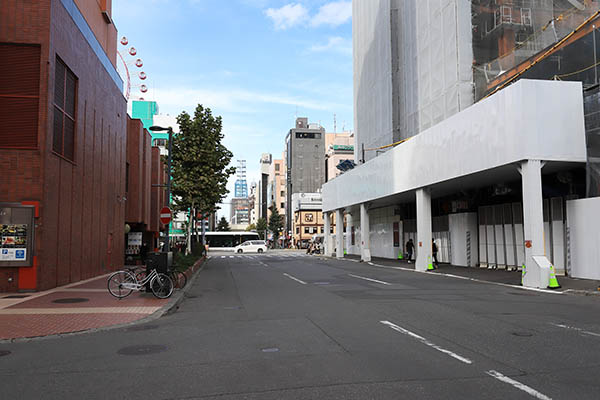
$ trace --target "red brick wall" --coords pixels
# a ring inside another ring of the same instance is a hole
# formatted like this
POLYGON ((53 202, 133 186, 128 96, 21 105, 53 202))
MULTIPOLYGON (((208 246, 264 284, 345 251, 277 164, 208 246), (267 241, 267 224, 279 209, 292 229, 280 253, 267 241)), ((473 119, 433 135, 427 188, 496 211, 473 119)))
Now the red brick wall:
POLYGON ((141 223, 143 219, 142 216, 142 194, 143 172, 143 126, 141 120, 127 117, 128 121, 127 140, 127 161, 129 164, 129 188, 127 196, 127 206, 126 221, 129 223, 141 223))
MULTIPOLYGON (((151 214, 149 228, 150 231, 159 232, 159 213, 163 203, 161 203, 161 193, 165 189, 158 187, 152 187, 151 194, 151 200, 150 204, 151 214)), ((157 147, 152 147, 151 156, 152 165, 151 166, 151 180, 152 184, 161 184, 160 173, 160 149, 157 147)))
MULTIPOLYGON (((0 181, 0 201, 41 201, 40 216, 36 221, 37 289, 41 290, 95 276, 115 269, 122 265, 124 249, 125 191, 126 133, 126 102, 123 96, 89 45, 59 1, 41 0, 3 0, 0 9, 0 42, 39 44, 41 49, 40 100, 38 150, 0 150, 0 167, 3 171, 0 181), (52 153, 52 125, 54 86, 54 71, 57 54, 78 78, 75 156, 74 163, 52 153)), ((0 291, 14 290, 14 284, 9 285, 6 278, 19 269, 0 268, 0 291)))

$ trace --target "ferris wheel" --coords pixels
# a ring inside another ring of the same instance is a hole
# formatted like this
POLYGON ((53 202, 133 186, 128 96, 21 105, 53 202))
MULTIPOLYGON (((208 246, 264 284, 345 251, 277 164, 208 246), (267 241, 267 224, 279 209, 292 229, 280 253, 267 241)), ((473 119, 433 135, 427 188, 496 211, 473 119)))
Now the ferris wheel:
POLYGON ((127 102, 130 99, 132 90, 137 93, 138 89, 141 94, 134 94, 134 100, 145 100, 141 95, 147 93, 148 89, 147 85, 143 83, 147 78, 147 74, 141 69, 143 67, 143 63, 142 59, 137 57, 137 52, 136 48, 132 46, 128 47, 129 43, 128 39, 124 35, 120 41, 120 47, 117 51, 121 63, 117 65, 117 70, 123 79, 124 83, 123 92, 127 102))

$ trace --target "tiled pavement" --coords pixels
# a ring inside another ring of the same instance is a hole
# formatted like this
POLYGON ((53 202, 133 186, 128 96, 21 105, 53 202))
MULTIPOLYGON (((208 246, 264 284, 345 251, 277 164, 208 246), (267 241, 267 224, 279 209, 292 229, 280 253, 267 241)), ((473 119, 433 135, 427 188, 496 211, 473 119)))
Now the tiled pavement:
MULTIPOLYGON (((173 303, 177 296, 181 297, 182 293, 174 292, 170 299, 158 299, 150 293, 134 292, 127 297, 120 300, 110 295, 107 289, 107 274, 42 292, 28 293, 0 294, 0 340, 5 340, 36 337, 77 332, 134 322, 145 318, 173 303)), ((201 267, 199 262, 187 272, 188 278, 201 267)))

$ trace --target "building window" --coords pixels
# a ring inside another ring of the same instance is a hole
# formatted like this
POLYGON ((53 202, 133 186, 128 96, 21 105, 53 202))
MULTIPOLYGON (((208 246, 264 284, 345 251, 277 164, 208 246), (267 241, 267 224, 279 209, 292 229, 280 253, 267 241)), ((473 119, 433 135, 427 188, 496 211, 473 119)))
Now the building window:
POLYGON ((279 164, 275 164, 275 171, 280 171, 280 165, 279 164))
POLYGON ((324 232, 324 228, 322 225, 320 228, 320 233, 323 234, 324 232))
POLYGON ((155 139, 154 142, 154 146, 165 147, 166 147, 167 143, 167 140, 165 139, 155 139))
POLYGON ((310 232, 310 227, 304 227, 304 232, 305 234, 309 234, 310 232))
POLYGON ((285 203, 280 203, 280 208, 283 209, 285 208, 285 203))
POLYGON ((281 197, 285 197, 285 191, 281 191, 280 194, 281 197))
POLYGON ((64 64, 60 58, 56 57, 54 97, 54 118, 53 141, 53 151, 58 154, 72 161, 74 160, 75 140, 76 102, 77 78, 69 68, 64 64))
POLYGON ((298 227, 296 227, 296 234, 299 234, 300 232, 300 228, 298 227))

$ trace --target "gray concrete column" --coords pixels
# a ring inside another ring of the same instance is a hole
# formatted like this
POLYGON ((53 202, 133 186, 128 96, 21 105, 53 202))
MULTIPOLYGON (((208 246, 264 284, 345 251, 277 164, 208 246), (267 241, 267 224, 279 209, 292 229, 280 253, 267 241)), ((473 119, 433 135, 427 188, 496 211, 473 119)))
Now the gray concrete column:
POLYGON ((544 235, 543 208, 542 188, 541 175, 542 164, 540 160, 528 160, 522 162, 520 170, 522 177, 523 207, 523 218, 525 249, 525 272, 523 278, 523 285, 531 287, 544 288, 548 286, 550 274, 550 264, 545 256, 544 235))
POLYGON ((324 255, 329 256, 333 255, 332 254, 331 249, 331 236, 330 232, 331 222, 330 213, 325 211, 324 216, 324 238, 323 249, 324 255))
POLYGON ((336 258, 340 259, 344 257, 344 252, 343 229, 343 217, 344 215, 343 210, 339 209, 336 212, 335 228, 336 232, 336 258))
POLYGON ((346 233, 346 247, 348 254, 350 254, 350 250, 352 237, 352 230, 353 222, 352 215, 349 211, 346 215, 347 224, 346 233))
POLYGON ((417 238, 416 249, 417 255, 415 265, 415 269, 419 271, 424 271, 428 269, 428 265, 433 262, 432 259, 432 229, 431 196, 428 188, 423 188, 416 191, 417 228, 417 238))
POLYGON ((361 203, 360 207, 361 229, 361 260, 367 262, 371 261, 370 244, 370 228, 368 211, 367 204, 361 203))

